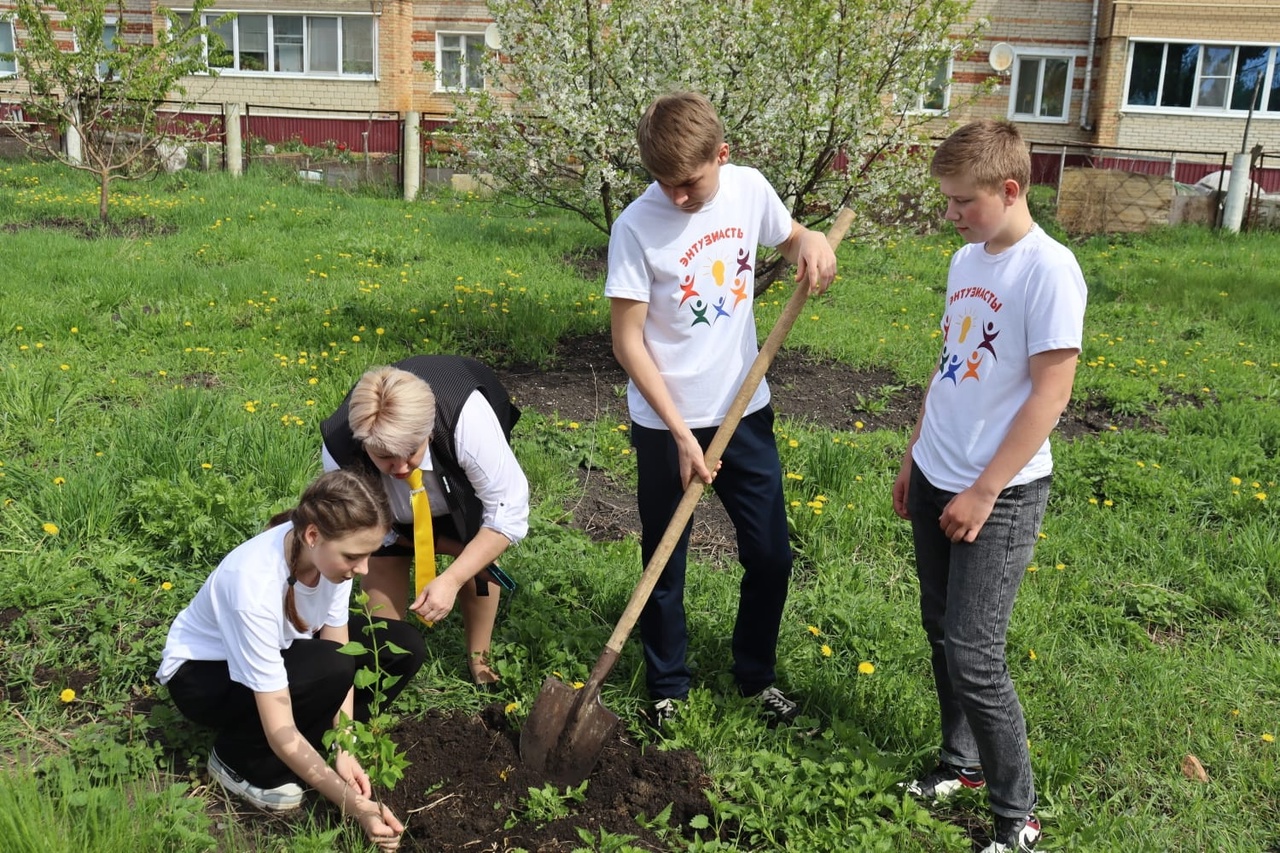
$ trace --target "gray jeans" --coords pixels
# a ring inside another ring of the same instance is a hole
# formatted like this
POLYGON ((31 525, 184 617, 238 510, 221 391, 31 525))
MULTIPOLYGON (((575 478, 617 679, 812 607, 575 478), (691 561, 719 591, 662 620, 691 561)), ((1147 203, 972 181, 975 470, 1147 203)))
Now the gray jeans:
POLYGON ((1004 817, 1024 817, 1033 810, 1036 800, 1023 712, 1006 664, 1006 636, 1016 594, 1031 558, 1048 498, 1050 477, 1004 489, 974 543, 951 543, 939 526, 940 515, 954 494, 937 488, 913 465, 908 497, 920 586, 922 624, 931 647, 933 672, 941 712, 942 760, 958 767, 983 767, 993 812, 1004 817))

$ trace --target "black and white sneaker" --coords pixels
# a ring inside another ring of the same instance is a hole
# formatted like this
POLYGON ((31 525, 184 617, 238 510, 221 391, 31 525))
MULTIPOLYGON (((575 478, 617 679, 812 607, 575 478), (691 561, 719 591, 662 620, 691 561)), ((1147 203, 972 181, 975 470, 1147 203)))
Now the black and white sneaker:
POLYGON ((1022 818, 1010 818, 997 815, 995 819, 995 835, 991 843, 981 853, 1030 853, 1042 835, 1040 822, 1033 814, 1022 818))
POLYGON ((760 703, 762 715, 769 725, 790 724, 799 714, 799 705, 787 697, 776 687, 770 686, 754 696, 755 700, 760 703))
POLYGON ((678 715, 680 710, 679 705, 680 700, 669 698, 662 698, 654 702, 649 711, 648 719, 651 727, 660 732, 666 732, 670 724, 678 715))
POLYGON ((920 799, 941 802, 964 788, 975 789, 981 788, 986 784, 981 768, 960 768, 941 761, 932 771, 913 781, 902 784, 906 792, 920 799))

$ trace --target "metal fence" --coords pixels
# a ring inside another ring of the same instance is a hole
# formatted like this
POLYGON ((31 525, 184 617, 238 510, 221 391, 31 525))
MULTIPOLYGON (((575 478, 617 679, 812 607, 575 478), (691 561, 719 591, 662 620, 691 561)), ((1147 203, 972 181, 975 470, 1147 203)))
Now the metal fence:
MULTIPOLYGON (((1031 144, 1033 174, 1031 183, 1055 187, 1057 219, 1069 231, 1080 234, 1122 231, 1140 231, 1159 224, 1194 222, 1216 228, 1221 222, 1221 201, 1229 183, 1231 153, 1222 151, 1128 148, 1124 147, 1037 142, 1031 144)), ((1266 196, 1280 192, 1280 168, 1266 165, 1265 158, 1258 158, 1250 172, 1252 197, 1249 211, 1255 214, 1269 206, 1266 196)), ((1246 216, 1245 229, 1269 222, 1265 216, 1246 216)))

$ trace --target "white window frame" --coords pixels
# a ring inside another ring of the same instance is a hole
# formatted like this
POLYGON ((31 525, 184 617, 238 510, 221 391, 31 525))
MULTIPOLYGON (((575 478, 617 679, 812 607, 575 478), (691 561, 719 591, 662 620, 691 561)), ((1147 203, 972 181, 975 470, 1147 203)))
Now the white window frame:
POLYGON ((1240 117, 1248 113, 1248 109, 1231 107, 1239 74, 1240 48, 1266 48, 1269 54, 1259 86, 1268 96, 1263 98, 1254 112, 1254 118, 1280 118, 1280 102, 1269 105, 1269 100, 1280 101, 1280 96, 1273 87, 1280 72, 1280 44, 1251 42, 1247 43, 1188 39, 1157 39, 1131 38, 1129 42, 1121 110, 1128 113, 1164 114, 1192 114, 1240 117), (1164 96, 1165 69, 1168 62, 1168 49, 1170 44, 1184 44, 1198 47, 1191 106, 1164 105, 1160 103, 1164 96), (1163 47, 1158 78, 1155 105, 1129 104, 1129 96, 1137 47, 1141 44, 1157 44, 1163 47), (1233 48, 1232 66, 1226 78, 1228 82, 1222 105, 1201 105, 1202 83, 1207 80, 1222 79, 1222 76, 1204 76, 1204 61, 1206 48, 1233 48))
MULTIPOLYGON (((373 15, 266 12, 259 10, 241 10, 240 14, 257 17, 264 15, 267 19, 266 69, 246 69, 241 67, 240 30, 238 17, 228 23, 232 37, 226 47, 232 58, 232 65, 216 69, 220 75, 241 76, 262 76, 300 78, 320 78, 369 81, 378 79, 378 40, 379 36, 378 17, 373 15), (280 71, 276 69, 276 29, 275 22, 277 17, 302 18, 302 71, 280 71), (371 69, 367 72, 343 71, 346 61, 344 54, 344 29, 348 20, 369 22, 371 69), (336 19, 336 70, 312 71, 311 19, 336 19)), ((202 25, 211 26, 226 10, 203 13, 202 25)), ((205 56, 208 61, 208 42, 205 38, 205 56)))
POLYGON ((1010 75, 1007 119, 1021 123, 1065 124, 1070 122, 1073 105, 1075 66, 1076 58, 1080 55, 1077 51, 1062 49, 1026 47, 1016 49, 1010 75), (1063 95, 1063 116, 1043 116, 1039 114, 1044 94, 1044 80, 1045 60, 1065 61, 1067 69, 1063 95), (1036 97, 1032 113, 1017 112, 1017 99, 1023 60, 1037 60, 1036 97))
MULTIPOLYGON (((0 17, 0 30, 7 30, 9 37, 10 49, 2 52, 16 52, 17 44, 16 30, 12 21, 4 17, 0 17)), ((18 71, 18 64, 16 56, 13 60, 9 61, 0 60, 0 79, 17 75, 18 71)))
MULTIPOLYGON (((103 45, 110 53, 117 50, 116 44, 120 37, 120 22, 115 16, 109 16, 104 19, 103 45)), ((96 75, 99 80, 108 80, 111 69, 108 61, 104 60, 97 63, 96 70, 96 75)))
POLYGON ((435 35, 435 91, 443 93, 451 92, 456 93, 479 90, 487 87, 487 82, 483 78, 482 71, 478 71, 481 75, 480 86, 476 87, 468 86, 469 69, 467 64, 468 42, 477 41, 483 53, 487 49, 484 32, 438 30, 435 35), (443 37, 456 37, 461 38, 460 78, 463 85, 455 87, 445 86, 444 81, 444 58, 443 37))
MULTIPOLYGON (((926 106, 925 100, 929 90, 908 97, 910 102, 905 111, 909 114, 943 116, 949 114, 950 104, 950 98, 954 75, 954 56, 948 55, 945 61, 945 82, 942 88, 942 106, 938 108, 926 106)), ((933 80, 928 85, 932 86, 933 80)))

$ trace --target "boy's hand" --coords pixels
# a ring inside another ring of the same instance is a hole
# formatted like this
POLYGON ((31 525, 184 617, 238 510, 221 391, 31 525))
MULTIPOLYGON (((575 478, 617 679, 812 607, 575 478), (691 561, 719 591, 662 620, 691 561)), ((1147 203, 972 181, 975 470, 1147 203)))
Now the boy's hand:
MULTIPOLYGON (((690 431, 682 437, 675 439, 677 446, 679 462, 679 470, 682 487, 687 489, 692 480, 692 476, 696 476, 705 484, 710 484, 715 476, 715 472, 710 471, 706 466, 704 452, 697 440, 690 431)), ((716 466, 718 471, 720 464, 716 466)))
POLYGON ((835 275, 837 266, 836 256, 825 235, 819 232, 803 228, 797 224, 797 230, 780 249, 788 258, 788 248, 795 252, 794 260, 797 267, 794 279, 797 283, 807 282, 810 296, 823 293, 828 289, 835 275))
POLYGON ((957 494, 945 507, 940 517, 940 526, 945 535, 954 543, 974 541, 991 513, 999 494, 988 497, 971 487, 957 494))

